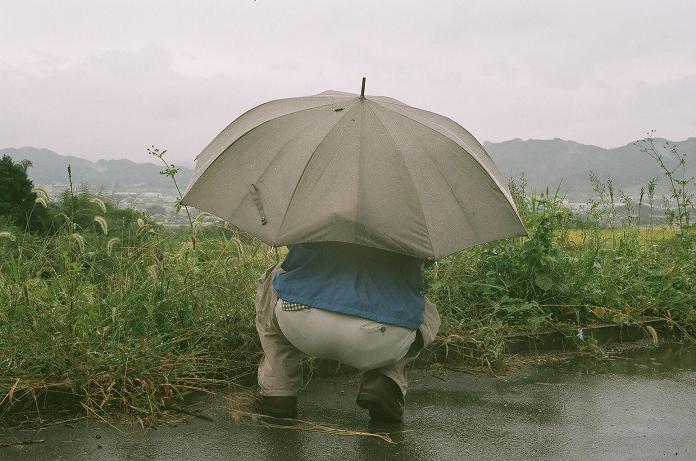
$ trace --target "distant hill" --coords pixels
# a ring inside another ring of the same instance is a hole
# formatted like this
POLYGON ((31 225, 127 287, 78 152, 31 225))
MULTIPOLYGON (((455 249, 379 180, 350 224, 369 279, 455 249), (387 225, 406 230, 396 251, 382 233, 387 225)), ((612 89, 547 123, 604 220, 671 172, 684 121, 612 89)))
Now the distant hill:
MULTIPOLYGON (((558 139, 548 140, 528 140, 515 139, 508 141, 496 143, 485 142, 484 146, 504 174, 509 177, 518 177, 524 172, 529 185, 540 191, 548 186, 554 188, 561 182, 561 189, 571 198, 582 199, 594 195, 589 179, 589 172, 593 171, 600 179, 612 178, 617 187, 634 196, 639 193, 641 186, 645 186, 651 177, 660 176, 658 190, 663 191, 666 186, 666 179, 662 177, 654 159, 632 144, 610 149, 558 139)), ((686 153, 690 158, 687 164, 691 175, 696 174, 696 138, 689 138, 683 141, 673 143, 681 153, 686 153)), ((655 145, 664 146, 665 139, 655 139, 655 145)), ((664 155, 670 160, 674 157, 663 150, 664 155)))
MULTIPOLYGON (((94 162, 81 158, 70 156, 64 156, 47 149, 39 149, 31 147, 0 149, 0 156, 8 154, 17 161, 24 159, 32 161, 32 166, 29 170, 29 176, 35 184, 68 184, 67 165, 71 165, 73 181, 76 185, 84 183, 110 191, 115 188, 119 191, 132 191, 136 190, 174 194, 175 190, 170 178, 158 174, 164 166, 151 163, 137 163, 126 159, 112 160, 99 160, 94 162)), ((177 178, 181 188, 185 188, 193 171, 183 167, 177 178)))
MULTIPOLYGON (((554 188, 561 182, 561 189, 569 199, 582 200, 594 195, 589 180, 590 169, 602 179, 612 177, 616 186, 635 196, 651 177, 661 176, 655 161, 633 144, 610 149, 560 139, 546 140, 513 140, 497 143, 485 142, 484 146, 504 174, 509 177, 519 177, 523 172, 530 187, 539 190, 549 187, 554 188)), ((71 165, 75 183, 87 183, 106 190, 159 192, 175 194, 170 179, 159 174, 162 166, 151 163, 138 163, 127 160, 99 160, 95 162, 80 158, 60 155, 50 150, 30 147, 0 149, 0 155, 8 154, 16 160, 29 159, 33 165, 29 171, 31 179, 37 184, 67 184, 67 164, 71 165)), ((675 143, 680 151, 690 155, 690 174, 696 174, 696 137, 675 143)), ((192 173, 191 169, 183 168, 177 178, 182 189, 187 185, 192 173)), ((661 177, 660 190, 666 185, 665 179, 661 177)), ((665 140, 656 140, 656 144, 663 144, 665 140)))

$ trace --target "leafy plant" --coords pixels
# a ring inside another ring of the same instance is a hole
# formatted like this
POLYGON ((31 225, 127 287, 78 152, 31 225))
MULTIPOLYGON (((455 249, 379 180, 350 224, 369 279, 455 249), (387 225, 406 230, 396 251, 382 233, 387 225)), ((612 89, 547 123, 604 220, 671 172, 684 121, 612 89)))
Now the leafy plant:
POLYGON ((47 204, 44 190, 35 190, 27 175, 27 171, 32 162, 26 161, 15 163, 9 155, 4 155, 0 161, 0 218, 5 217, 13 226, 33 232, 44 232, 48 226, 48 215, 46 211, 47 204))
POLYGON ((641 151, 647 154, 655 160, 669 184, 670 194, 665 202, 671 224, 675 219, 679 228, 682 232, 691 225, 691 214, 694 210, 694 192, 690 189, 695 180, 695 176, 688 176, 686 167, 688 158, 686 154, 679 151, 676 145, 668 141, 664 141, 665 154, 657 144, 652 130, 648 136, 638 143, 641 151), (676 205, 676 211, 672 210, 671 206, 672 200, 676 205))

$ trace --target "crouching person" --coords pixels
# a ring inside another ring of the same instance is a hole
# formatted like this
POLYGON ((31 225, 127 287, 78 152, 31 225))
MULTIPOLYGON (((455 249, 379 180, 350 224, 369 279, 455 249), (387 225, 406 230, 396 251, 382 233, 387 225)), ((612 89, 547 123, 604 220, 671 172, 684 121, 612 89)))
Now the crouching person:
POLYGON ((283 263, 267 270, 260 280, 256 301, 256 326, 265 356, 258 370, 259 396, 256 403, 257 412, 271 416, 285 418, 297 418, 297 395, 303 384, 302 361, 305 355, 342 362, 363 372, 356 403, 369 411, 370 418, 383 421, 402 421, 407 390, 406 366, 415 359, 422 349, 433 341, 440 325, 440 319, 435 306, 425 299, 423 293, 423 260, 386 251, 338 242, 322 242, 292 245, 283 263))

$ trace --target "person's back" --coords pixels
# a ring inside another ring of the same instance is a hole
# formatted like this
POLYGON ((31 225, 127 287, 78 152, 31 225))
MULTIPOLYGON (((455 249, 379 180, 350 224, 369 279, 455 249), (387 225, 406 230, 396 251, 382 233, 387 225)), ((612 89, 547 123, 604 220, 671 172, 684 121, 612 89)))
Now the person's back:
POLYGON ((296 396, 302 384, 301 361, 304 355, 336 360, 364 371, 357 403, 370 411, 371 418, 401 420, 407 384, 404 368, 434 337, 439 325, 439 318, 433 305, 426 303, 423 293, 423 261, 412 257, 357 245, 335 242, 319 242, 291 246, 288 254, 282 264, 265 274, 257 298, 257 327, 265 354, 258 376, 261 396, 258 406, 260 413, 283 417, 296 417, 296 396))

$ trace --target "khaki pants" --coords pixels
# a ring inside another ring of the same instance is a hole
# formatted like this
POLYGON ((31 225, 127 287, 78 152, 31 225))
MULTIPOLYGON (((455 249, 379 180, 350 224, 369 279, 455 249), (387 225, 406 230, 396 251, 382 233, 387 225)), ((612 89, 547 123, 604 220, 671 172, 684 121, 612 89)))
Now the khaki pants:
MULTIPOLYGON (((279 264, 268 269, 260 278, 256 299, 256 326, 264 353, 264 358, 258 369, 258 381, 261 394, 269 396, 294 396, 298 394, 303 384, 302 361, 306 354, 290 342, 281 329, 276 312, 278 297, 272 285, 274 276, 282 270, 279 264)), ((379 372, 395 381, 405 395, 407 391, 407 383, 405 367, 415 359, 422 348, 433 342, 440 325, 440 319, 434 304, 426 301, 424 319, 418 331, 420 338, 403 356, 405 335, 401 332, 402 328, 384 325, 394 332, 392 340, 385 341, 380 335, 375 336, 375 341, 384 345, 395 344, 392 350, 382 351, 376 363, 383 365, 378 368, 379 372)), ((347 348, 356 351, 362 351, 372 346, 364 343, 369 336, 359 333, 360 327, 367 323, 376 324, 359 318, 316 309, 312 309, 310 315, 314 320, 307 325, 308 329, 313 324, 322 324, 321 337, 331 336, 330 328, 336 332, 352 330, 356 332, 355 341, 347 348), (329 319, 329 322, 314 322, 329 319)), ((361 365, 370 366, 375 357, 347 359, 344 353, 346 348, 335 348, 327 347, 328 353, 321 354, 322 358, 344 361, 364 371, 369 370, 361 365)), ((286 321, 289 316, 304 313, 300 312, 282 312, 283 322, 288 330, 300 331, 291 325, 297 319, 286 321)), ((315 349, 307 346, 307 342, 295 340, 306 349, 315 349)), ((343 341, 351 337, 343 335, 343 341)))

